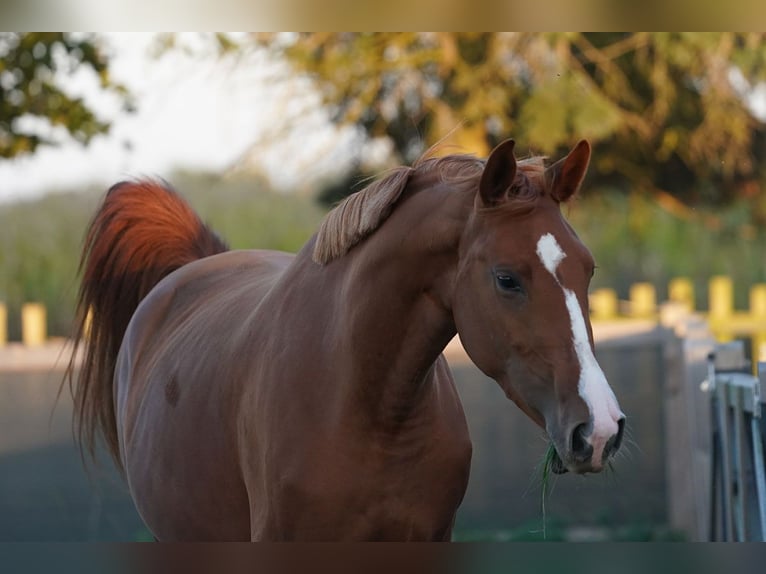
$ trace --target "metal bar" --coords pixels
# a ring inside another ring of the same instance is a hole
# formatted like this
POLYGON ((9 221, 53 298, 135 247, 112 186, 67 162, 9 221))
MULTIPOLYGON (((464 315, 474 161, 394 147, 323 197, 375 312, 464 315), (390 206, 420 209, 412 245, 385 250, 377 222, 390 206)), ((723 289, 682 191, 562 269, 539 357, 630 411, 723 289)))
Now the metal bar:
MULTIPOLYGON (((719 498, 723 496, 721 483, 720 446, 720 433, 714 428, 712 437, 711 474, 711 497, 710 512, 709 535, 709 542, 718 541, 718 520, 719 498)), ((715 420, 716 408, 715 404, 712 404, 713 414, 711 419, 715 428, 715 420)), ((714 396, 713 403, 717 403, 714 396)))
POLYGON ((723 504, 722 469, 720 462, 721 450, 720 444, 721 440, 718 419, 718 398, 715 365, 715 353, 711 352, 707 358, 707 378, 702 384, 702 390, 710 396, 710 416, 712 435, 711 477, 709 541, 718 541, 724 539, 722 519, 720 525, 718 515, 723 516, 723 504), (721 537, 717 537, 720 531, 721 537))
POLYGON ((733 541, 732 481, 732 477, 728 407, 728 391, 727 384, 719 378, 716 384, 717 404, 717 414, 720 436, 722 471, 723 469, 722 482, 723 489, 722 494, 723 541, 733 541))
POLYGON ((766 362, 758 362, 758 376, 753 389, 753 415, 751 419, 752 448, 753 458, 753 467, 760 525, 760 539, 766 542, 766 471, 764 467, 764 447, 762 439, 765 421, 762 417, 763 413, 762 404, 763 397, 762 392, 763 385, 766 380, 766 362))
POLYGON ((733 473, 737 480, 731 486, 732 490, 734 519, 736 528, 734 535, 735 541, 743 541, 747 540, 746 525, 746 485, 744 468, 745 464, 744 456, 745 450, 743 438, 744 422, 743 418, 744 396, 742 387, 731 386, 731 392, 733 396, 731 402, 733 413, 733 473))
POLYGON ((764 459, 763 444, 761 438, 761 432, 760 425, 764 420, 756 416, 751 418, 751 425, 753 449, 753 458, 755 475, 756 489, 758 497, 758 507, 760 518, 760 535, 762 541, 766 541, 766 473, 764 469, 764 459))

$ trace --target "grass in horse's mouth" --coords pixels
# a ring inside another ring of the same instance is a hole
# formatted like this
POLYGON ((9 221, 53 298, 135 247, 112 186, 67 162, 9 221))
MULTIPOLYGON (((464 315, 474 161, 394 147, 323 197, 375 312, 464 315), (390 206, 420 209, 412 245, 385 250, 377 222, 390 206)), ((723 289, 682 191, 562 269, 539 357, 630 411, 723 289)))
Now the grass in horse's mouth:
POLYGON ((553 443, 551 441, 545 454, 543 472, 544 476, 543 478, 545 482, 551 471, 555 474, 563 474, 568 472, 561 459, 553 443))
MULTIPOLYGON (((546 539, 546 500, 550 492, 552 474, 562 474, 568 472, 556 450, 553 442, 549 442, 542 462, 541 493, 541 506, 543 534, 543 538, 546 539)), ((605 474, 614 474, 613 460, 609 459, 604 468, 605 474)))
POLYGON ((545 453, 542 464, 541 495, 542 496, 541 505, 543 513, 543 519, 545 519, 545 501, 550 489, 550 485, 551 473, 558 474, 562 474, 566 471, 553 443, 549 442, 548 447, 545 453))
POLYGON ((543 458, 541 484, 541 507, 542 517, 543 539, 546 539, 546 499, 549 493, 551 473, 562 474, 563 464, 557 452, 553 443, 549 442, 548 447, 543 458))

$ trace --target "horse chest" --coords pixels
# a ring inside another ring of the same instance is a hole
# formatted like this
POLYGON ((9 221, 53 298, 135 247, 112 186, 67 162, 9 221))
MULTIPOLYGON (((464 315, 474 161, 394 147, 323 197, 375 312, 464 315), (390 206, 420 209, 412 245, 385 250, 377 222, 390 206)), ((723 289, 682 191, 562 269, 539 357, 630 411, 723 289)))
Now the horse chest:
POLYGON ((454 518, 467 486, 470 464, 470 442, 447 445, 433 445, 414 457, 381 456, 354 457, 341 450, 310 465, 303 464, 300 471, 283 478, 272 491, 269 516, 263 525, 262 538, 328 540, 444 540, 449 538, 454 518))

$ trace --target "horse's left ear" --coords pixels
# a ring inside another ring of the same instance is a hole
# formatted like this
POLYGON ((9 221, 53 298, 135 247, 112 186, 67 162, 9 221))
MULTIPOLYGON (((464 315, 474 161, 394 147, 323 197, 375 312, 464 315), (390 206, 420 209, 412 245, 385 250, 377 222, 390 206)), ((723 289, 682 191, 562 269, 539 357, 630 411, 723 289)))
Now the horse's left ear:
POLYGON ((590 144, 585 140, 581 140, 567 156, 546 168, 545 175, 552 197, 559 202, 566 202, 577 192, 584 178, 588 168, 591 152, 590 144))
POLYGON ((488 158, 480 180, 479 191, 484 206, 489 207, 496 205, 505 198, 515 178, 517 167, 514 152, 515 143, 514 139, 508 139, 496 146, 488 158))

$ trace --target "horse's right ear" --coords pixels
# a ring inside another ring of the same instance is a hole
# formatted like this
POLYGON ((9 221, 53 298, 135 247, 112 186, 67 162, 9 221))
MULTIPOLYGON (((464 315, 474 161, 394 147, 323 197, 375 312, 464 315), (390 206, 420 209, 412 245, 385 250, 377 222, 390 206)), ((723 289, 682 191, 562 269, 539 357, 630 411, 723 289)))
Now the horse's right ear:
POLYGON ((505 198, 515 178, 517 166, 514 154, 515 140, 509 139, 496 146, 487 159, 481 178, 479 189, 480 195, 484 206, 489 207, 496 205, 505 198))

